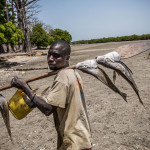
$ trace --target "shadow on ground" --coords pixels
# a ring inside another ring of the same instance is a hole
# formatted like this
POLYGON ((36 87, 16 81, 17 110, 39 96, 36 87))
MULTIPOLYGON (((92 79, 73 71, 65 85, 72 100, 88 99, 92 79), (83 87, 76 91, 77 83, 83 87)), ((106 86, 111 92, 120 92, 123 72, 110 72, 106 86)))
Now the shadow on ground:
POLYGON ((1 62, 0 65, 0 69, 3 68, 10 68, 16 66, 25 64, 25 63, 11 62, 1 62))

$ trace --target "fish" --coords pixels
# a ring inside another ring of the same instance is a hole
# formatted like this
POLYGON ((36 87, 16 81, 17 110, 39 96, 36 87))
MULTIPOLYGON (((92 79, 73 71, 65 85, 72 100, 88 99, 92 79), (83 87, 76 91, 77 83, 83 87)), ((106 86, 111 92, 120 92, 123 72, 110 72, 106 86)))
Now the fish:
POLYGON ((12 137, 10 125, 9 111, 9 107, 7 101, 3 95, 1 93, 0 95, 0 109, 2 116, 3 119, 7 130, 8 132, 8 134, 12 142, 13 142, 12 137))
MULTIPOLYGON (((144 104, 141 98, 140 99, 139 91, 135 82, 132 76, 133 73, 131 69, 125 64, 120 60, 119 59, 115 60, 117 59, 112 59, 112 56, 110 60, 107 56, 107 59, 104 57, 99 56, 97 57, 96 58, 97 63, 105 67, 112 69, 122 76, 131 86, 135 92, 138 97, 140 103, 144 106, 144 104)), ((113 78, 115 79, 115 73, 113 78)))
POLYGON ((112 90, 117 93, 127 102, 126 98, 127 96, 127 94, 120 91, 113 83, 109 77, 105 72, 104 70, 99 67, 98 66, 97 61, 96 63, 96 59, 91 59, 93 60, 88 60, 78 63, 77 62, 76 69, 78 69, 82 71, 91 75, 92 75, 99 80, 104 84, 110 88, 112 90))
POLYGON ((115 51, 113 51, 104 55, 98 56, 95 58, 98 59, 100 61, 108 61, 115 62, 119 62, 121 59, 120 55, 115 51))

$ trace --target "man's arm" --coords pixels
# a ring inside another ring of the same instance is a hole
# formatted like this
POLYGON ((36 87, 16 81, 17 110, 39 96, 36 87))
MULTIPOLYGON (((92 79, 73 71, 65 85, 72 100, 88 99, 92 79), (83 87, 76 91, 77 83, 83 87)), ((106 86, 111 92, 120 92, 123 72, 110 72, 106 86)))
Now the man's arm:
POLYGON ((19 89, 22 89, 23 91, 29 98, 38 109, 47 116, 49 116, 54 110, 55 109, 57 108, 45 102, 41 97, 36 95, 24 80, 20 78, 16 77, 14 77, 11 82, 11 85, 19 89))

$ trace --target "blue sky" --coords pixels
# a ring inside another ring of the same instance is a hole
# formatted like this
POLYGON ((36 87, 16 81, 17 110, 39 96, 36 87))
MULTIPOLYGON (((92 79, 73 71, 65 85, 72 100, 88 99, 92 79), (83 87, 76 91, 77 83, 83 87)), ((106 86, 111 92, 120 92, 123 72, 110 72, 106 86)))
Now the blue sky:
POLYGON ((41 4, 40 12, 37 17, 43 22, 50 25, 54 28, 59 28, 63 30, 67 30, 72 36, 72 41, 93 39, 107 37, 113 37, 129 35, 135 34, 139 35, 146 34, 150 34, 150 0, 40 0, 40 6, 41 4))

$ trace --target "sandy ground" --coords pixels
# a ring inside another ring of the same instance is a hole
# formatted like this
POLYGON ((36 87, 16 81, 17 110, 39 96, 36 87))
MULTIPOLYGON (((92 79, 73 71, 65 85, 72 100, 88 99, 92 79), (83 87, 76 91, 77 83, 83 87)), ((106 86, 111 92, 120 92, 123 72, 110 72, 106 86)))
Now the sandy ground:
MULTIPOLYGON (((124 92, 129 96, 127 97, 128 103, 125 102, 120 96, 109 89, 99 81, 92 76, 78 71, 83 79, 86 102, 92 131, 93 141, 93 150, 150 150, 150 79, 150 59, 148 59, 149 50, 141 54, 131 58, 123 60, 133 72, 133 77, 138 87, 142 99, 145 105, 145 108, 140 104, 136 95, 128 83, 119 76, 118 75, 116 85, 124 92)), ((28 116, 21 120, 16 120, 10 112, 11 129, 14 145, 10 140, 3 121, 0 114, 0 150, 56 150, 56 133, 52 116, 45 117, 36 107, 28 116)), ((9 61, 0 64, 0 86, 10 83, 13 76, 17 76, 25 78, 25 79, 48 72, 49 70, 14 71, 8 71, 7 69, 43 67, 47 67, 46 55, 41 56, 31 57, 19 57, 9 59, 9 61)), ((137 43, 135 42, 121 42, 117 43, 113 43, 77 45, 72 45, 72 52, 70 64, 73 65, 81 61, 95 58, 95 56, 102 55, 115 50, 122 46, 132 43, 137 43)), ((28 84, 33 88, 39 88, 38 93, 50 85, 52 85, 53 77, 49 77, 44 79, 38 80, 28 84)), ((15 87, 1 92, 6 98, 8 101, 16 91, 15 87)), ((112 79, 112 70, 103 68, 108 74, 112 79)), ((46 53, 45 49, 44 53, 46 53)))

